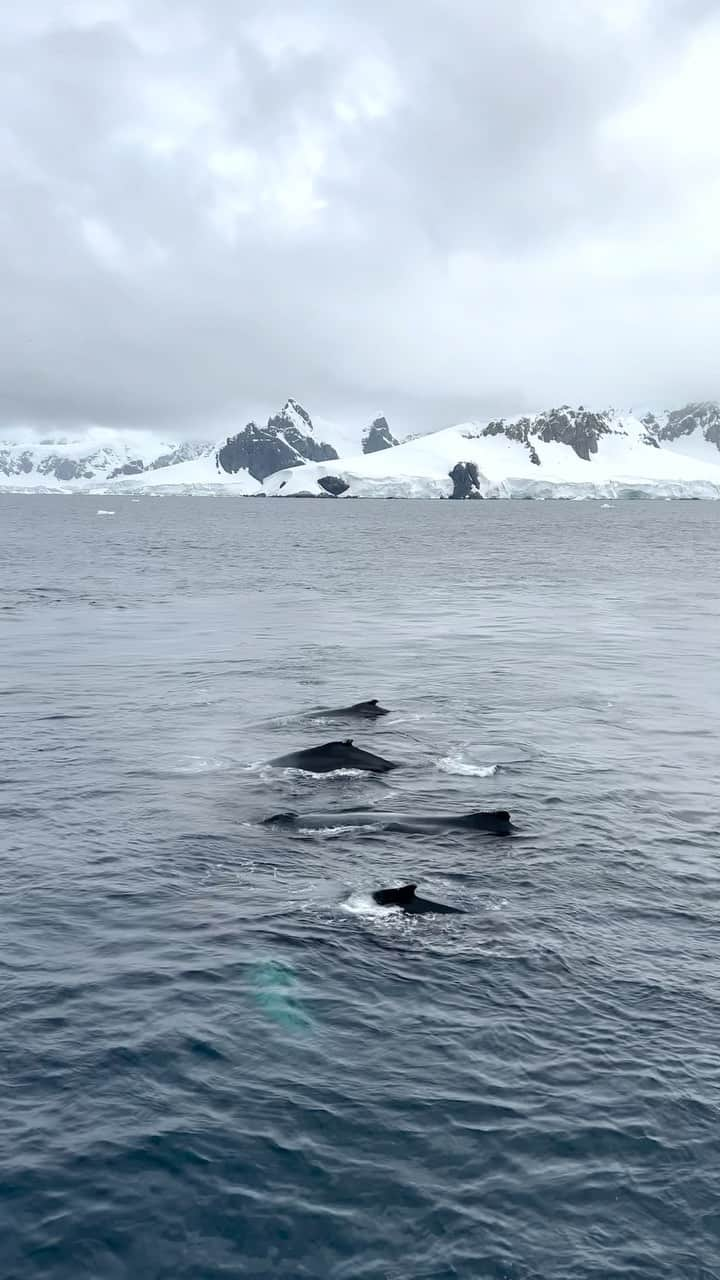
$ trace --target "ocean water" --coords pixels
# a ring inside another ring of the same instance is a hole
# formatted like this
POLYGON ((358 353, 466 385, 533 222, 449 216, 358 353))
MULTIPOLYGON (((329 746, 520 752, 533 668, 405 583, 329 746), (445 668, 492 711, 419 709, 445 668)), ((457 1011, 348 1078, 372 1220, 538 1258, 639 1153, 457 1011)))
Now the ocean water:
POLYGON ((0 1275, 3 1280, 217 1280, 238 1276, 353 1280, 709 1280, 720 1276, 720 606, 718 590, 719 503, 334 502, 4 496, 0 502, 0 713, 0 1275), (356 806, 412 812, 510 807, 518 832, 506 839, 469 833, 421 836, 344 828, 321 835, 262 827, 271 812, 356 806), (263 767, 262 761, 296 747, 346 736, 403 764, 390 775, 313 777, 263 767), (371 890, 410 881, 464 915, 414 918, 372 907, 371 890), (393 713, 373 726, 307 720, 310 709, 377 696, 393 713))

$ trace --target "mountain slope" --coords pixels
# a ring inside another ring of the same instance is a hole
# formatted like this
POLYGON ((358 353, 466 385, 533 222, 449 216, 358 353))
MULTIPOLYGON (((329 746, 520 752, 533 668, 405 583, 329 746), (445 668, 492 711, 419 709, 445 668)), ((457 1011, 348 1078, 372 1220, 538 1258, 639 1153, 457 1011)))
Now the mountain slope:
POLYGON ((90 488, 95 484, 162 470, 177 463, 195 459, 212 451, 212 444, 197 442, 167 442, 150 432, 128 431, 123 433, 105 428, 91 428, 84 431, 40 437, 31 431, 19 431, 12 440, 0 442, 0 488, 9 488, 21 491, 70 491, 90 488))
POLYGON ((337 459, 339 455, 333 446, 315 437, 312 420, 307 412, 291 398, 278 414, 270 417, 265 428, 252 421, 240 432, 226 440, 216 453, 217 471, 232 475, 244 470, 256 481, 261 482, 276 471, 301 464, 307 460, 326 461, 337 459))
POLYGON ((658 416, 647 414, 643 421, 656 436, 662 447, 712 464, 720 460, 720 404, 713 402, 698 402, 658 416))
POLYGON ((0 443, 0 488, 24 492, 169 492, 196 489, 206 492, 257 493, 266 477, 279 470, 313 461, 336 461, 340 452, 352 452, 363 447, 387 448, 396 443, 384 418, 377 418, 365 432, 322 421, 313 422, 307 410, 290 398, 279 412, 269 417, 264 427, 252 422, 217 446, 208 442, 166 442, 153 433, 92 428, 71 433, 41 436, 31 430, 15 431, 10 439, 0 443))
POLYGON ((384 452, 343 458, 336 464, 309 464, 271 476, 264 487, 273 496, 291 496, 298 493, 321 494, 320 480, 330 475, 348 486, 342 497, 450 497, 455 489, 449 474, 458 463, 471 463, 477 468, 477 495, 487 497, 612 497, 627 496, 720 497, 720 451, 711 463, 662 447, 649 425, 630 414, 609 411, 598 413, 565 407, 545 413, 503 421, 464 424, 425 436, 384 452))
POLYGON ((221 470, 217 464, 215 450, 211 450, 204 455, 145 473, 93 486, 92 493, 116 493, 180 495, 189 493, 222 494, 249 496, 263 492, 262 485, 243 468, 232 474, 221 470))

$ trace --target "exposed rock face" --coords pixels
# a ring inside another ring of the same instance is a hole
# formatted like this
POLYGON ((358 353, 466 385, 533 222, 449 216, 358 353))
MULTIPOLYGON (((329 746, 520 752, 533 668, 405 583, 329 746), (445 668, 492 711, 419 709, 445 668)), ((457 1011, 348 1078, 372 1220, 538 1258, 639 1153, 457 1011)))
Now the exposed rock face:
POLYGON ((385 416, 381 416, 375 419, 363 435, 362 442, 362 450, 364 454, 370 454, 397 446, 398 442, 391 432, 385 416))
POLYGON ((332 446, 316 440, 312 434, 313 426, 308 413, 293 400, 288 400, 281 413, 270 417, 265 428, 251 421, 238 435, 229 438, 216 454, 217 467, 232 475, 244 468, 261 483, 274 472, 310 461, 324 461, 337 459, 338 455, 332 446))
POLYGON ((479 491, 480 483, 478 468, 474 462, 458 462, 453 468, 449 475, 453 482, 453 493, 449 496, 453 499, 460 500, 471 498, 478 498, 482 496, 479 491))
POLYGON ((218 468, 232 475, 245 468, 260 483, 276 471, 297 465, 306 460, 300 456, 296 450, 288 445, 282 436, 275 432, 251 422, 236 436, 228 438, 225 444, 218 451, 216 457, 218 468))
POLYGON ((603 435, 611 433, 611 428, 606 416, 585 410, 581 406, 576 412, 566 405, 557 410, 553 410, 536 420, 534 434, 545 443, 557 442, 569 445, 581 459, 589 461, 591 454, 598 453, 598 439, 603 435))
POLYGON ((720 450, 720 405, 716 401, 690 403, 682 409, 673 411, 668 414, 664 425, 660 425, 651 414, 642 420, 654 430, 659 440, 675 440, 698 430, 705 440, 714 445, 720 450))
POLYGON ((309 414, 295 399, 289 398, 280 413, 269 420, 268 425, 276 425, 280 428, 288 422, 294 425, 301 431, 313 432, 313 424, 309 414))
POLYGON ((81 479, 92 478, 95 473, 93 468, 91 459, 76 460, 55 455, 51 455, 39 460, 37 464, 38 473, 54 477, 59 480, 66 482, 81 479))
POLYGON ((9 476, 27 474, 33 470, 34 465, 31 453, 27 451, 20 453, 8 448, 0 449, 0 475, 9 476))
POLYGON ((139 474, 144 471, 144 464, 139 460, 132 460, 122 466, 114 469, 107 478, 111 480, 124 476, 130 476, 139 474))
POLYGON ((156 470, 179 463, 193 460, 201 456, 206 455, 212 451, 212 446, 205 442, 187 441, 179 445, 170 452, 161 455, 148 466, 147 470, 156 470))
POLYGON ((588 462, 592 454, 597 453, 599 437, 613 432, 607 414, 586 410, 581 406, 575 410, 566 405, 533 417, 522 417, 512 423, 502 419, 491 422, 484 428, 481 434, 487 436, 502 434, 525 445, 530 452, 532 462, 539 465, 540 460, 533 446, 531 438, 547 443, 557 442, 570 446, 580 458, 588 462))
POLYGON ((309 460, 318 462, 337 459, 338 455, 334 448, 325 442, 318 442, 311 436, 304 436, 295 427, 287 427, 284 432, 284 437, 286 441, 300 456, 301 461, 309 460))
POLYGON ((348 483, 338 477, 329 475, 318 479, 317 484, 333 497, 338 497, 349 490, 350 487, 348 483))

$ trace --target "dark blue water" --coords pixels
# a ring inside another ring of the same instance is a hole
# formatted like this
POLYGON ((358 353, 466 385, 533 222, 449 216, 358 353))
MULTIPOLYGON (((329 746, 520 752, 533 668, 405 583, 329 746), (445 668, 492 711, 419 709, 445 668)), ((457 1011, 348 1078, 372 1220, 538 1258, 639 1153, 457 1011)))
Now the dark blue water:
POLYGON ((2 672, 0 762, 0 1276, 5 1280, 199 1280, 244 1276, 436 1280, 709 1280, 720 1275, 720 603, 718 599, 718 503, 414 503, 4 497, 0 503, 2 672), (279 832, 257 825, 269 812, 346 805, 422 811, 509 806, 519 829, 516 837, 406 835, 342 830, 325 836, 279 832), (308 708, 377 695, 394 713, 353 736, 405 766, 386 777, 302 777, 257 767, 267 757, 351 731, 304 720, 308 708), (424 894, 466 908, 463 916, 410 918, 372 908, 371 890, 413 880, 424 894))

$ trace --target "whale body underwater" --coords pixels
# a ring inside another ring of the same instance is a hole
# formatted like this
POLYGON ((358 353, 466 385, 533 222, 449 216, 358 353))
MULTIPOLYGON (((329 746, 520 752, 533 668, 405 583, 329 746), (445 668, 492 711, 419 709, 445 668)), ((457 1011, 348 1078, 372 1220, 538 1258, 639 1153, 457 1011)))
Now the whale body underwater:
POLYGON ((388 907, 397 907, 409 914, 465 914, 461 909, 427 899, 417 897, 415 891, 417 887, 414 883, 397 888, 384 889, 373 892, 372 897, 377 905, 388 907))
POLYGON ((335 810, 337 811, 304 813, 294 811, 280 812, 263 820, 263 825, 304 830, 332 830, 341 827, 365 827, 392 832, 416 834, 432 833, 440 831, 465 830, 500 835, 509 835, 513 830, 510 813, 504 810, 485 812, 479 811, 458 815, 417 815, 386 813, 370 810, 335 810))
POLYGON ((397 764, 380 756, 355 746, 352 738, 341 741, 333 741, 314 747, 292 752, 268 761, 269 766, 283 768, 293 768, 316 773, 332 772, 338 770, 358 770, 376 773, 385 773, 397 768, 397 764))

